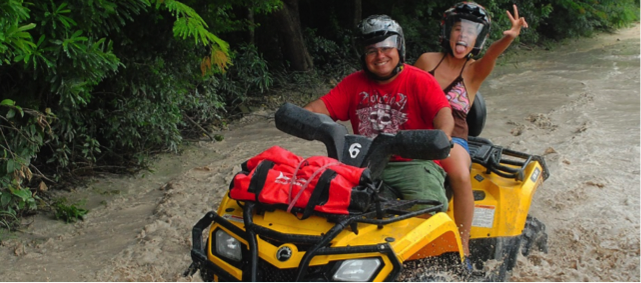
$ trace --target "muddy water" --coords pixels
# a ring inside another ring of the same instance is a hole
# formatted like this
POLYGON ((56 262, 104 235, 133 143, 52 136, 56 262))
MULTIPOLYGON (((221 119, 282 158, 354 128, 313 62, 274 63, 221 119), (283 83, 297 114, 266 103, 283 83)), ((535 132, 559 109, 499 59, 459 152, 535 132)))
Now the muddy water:
MULTIPOLYGON (((614 34, 573 41, 551 51, 527 52, 511 57, 498 67, 481 89, 487 101, 488 119, 482 136, 509 148, 545 156, 551 176, 536 193, 530 213, 546 223, 549 236, 549 254, 535 253, 526 258, 520 258, 511 280, 518 281, 640 281, 640 204, 640 84, 639 25, 614 34)), ((190 262, 191 227, 204 213, 215 208, 241 162, 272 145, 279 145, 304 156, 323 153, 323 145, 287 136, 275 129, 268 110, 234 124, 221 143, 202 142, 189 147, 180 155, 162 156, 155 164, 155 172, 131 177, 107 176, 69 193, 58 193, 72 200, 83 200, 91 211, 84 222, 63 224, 44 214, 31 219, 32 223, 18 235, 0 234, 0 277, 5 281, 200 281, 200 276, 181 277, 190 262)))
POLYGON ((557 50, 514 59, 519 64, 502 66, 482 89, 488 101, 489 113, 487 129, 483 134, 499 144, 545 156, 552 175, 535 196, 531 213, 546 223, 549 235, 549 255, 540 254, 521 259, 513 275, 513 280, 522 281, 639 281, 639 157, 640 127, 639 62, 639 27, 616 34, 569 43, 557 50))

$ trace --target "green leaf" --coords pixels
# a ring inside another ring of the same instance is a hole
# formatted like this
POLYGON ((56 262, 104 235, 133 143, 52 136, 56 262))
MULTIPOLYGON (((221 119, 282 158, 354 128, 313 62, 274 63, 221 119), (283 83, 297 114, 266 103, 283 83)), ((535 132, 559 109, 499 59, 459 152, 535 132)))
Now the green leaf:
MULTIPOLYGON (((35 23, 32 23, 25 25, 18 28, 17 30, 20 31, 26 31, 32 29, 36 27, 36 24, 35 23)), ((30 35, 29 36, 30 38, 30 35)))
POLYGON ((59 19, 59 20, 66 28, 70 28, 72 26, 76 26, 77 24, 74 20, 68 17, 64 16, 60 16, 59 19))
POLYGON ((16 196, 20 197, 22 200, 26 202, 27 200, 31 198, 32 195, 30 190, 25 188, 25 189, 12 190, 12 193, 16 196))
POLYGON ((7 168, 6 166, 7 171, 5 171, 9 174, 13 173, 17 168, 16 167, 15 161, 12 159, 8 159, 7 162, 7 168))
POLYGON ((67 5, 67 3, 63 3, 56 9, 56 13, 69 13, 70 11, 69 9, 63 10, 61 9, 64 9, 67 5))
POLYGON ((5 192, 0 195, 0 208, 2 208, 7 207, 11 199, 11 194, 5 192))
POLYGON ((40 46, 45 39, 45 35, 41 35, 39 39, 38 40, 36 45, 39 46, 40 46))
POLYGON ((26 58, 27 57, 23 54, 24 55, 19 55, 14 58, 13 61, 16 62, 22 61, 22 60, 26 58))
POLYGON ((15 107, 19 112, 21 115, 21 117, 24 117, 24 112, 20 106, 15 106, 15 107))
POLYGON ((7 112, 6 118, 9 119, 13 118, 15 115, 15 110, 13 109, 9 109, 8 114, 7 112))
POLYGON ((13 106, 15 105, 15 101, 14 101, 10 99, 4 99, 4 101, 3 99, 1 103, 0 101, 0 105, 6 105, 13 106))
POLYGON ((79 30, 77 31, 72 34, 72 38, 75 38, 80 36, 83 32, 82 30, 79 30))

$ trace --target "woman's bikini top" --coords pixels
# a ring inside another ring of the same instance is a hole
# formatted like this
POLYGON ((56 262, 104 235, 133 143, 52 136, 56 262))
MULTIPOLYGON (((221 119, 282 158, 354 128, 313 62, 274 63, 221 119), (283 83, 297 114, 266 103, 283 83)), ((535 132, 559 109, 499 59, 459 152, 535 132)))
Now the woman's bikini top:
MULTIPOLYGON (((462 111, 466 114, 469 112, 471 106, 469 98, 467 94, 467 90, 465 86, 462 74, 469 59, 464 63, 464 64, 458 76, 445 88, 443 90, 449 102, 453 109, 453 110, 462 111)), ((440 65, 444 61, 445 56, 444 56, 435 67, 429 73, 435 76, 435 71, 440 65)))
MULTIPOLYGON (((464 64, 458 76, 443 90, 452 108, 452 113, 454 118, 455 126, 452 132, 452 137, 458 137, 467 140, 468 135, 467 114, 471 107, 470 99, 469 99, 462 75, 463 72, 466 65, 469 60, 469 57, 464 64)), ((444 55, 440 62, 429 73, 434 76, 436 68, 443 62, 445 57, 444 55)))

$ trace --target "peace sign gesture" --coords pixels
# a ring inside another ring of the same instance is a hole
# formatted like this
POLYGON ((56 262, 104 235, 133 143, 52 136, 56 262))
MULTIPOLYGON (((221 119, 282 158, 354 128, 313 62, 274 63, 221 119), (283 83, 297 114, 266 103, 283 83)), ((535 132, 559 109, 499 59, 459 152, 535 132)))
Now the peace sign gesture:
POLYGON ((519 17, 518 10, 516 5, 513 5, 514 12, 514 16, 508 11, 506 11, 507 15, 510 20, 512 24, 512 25, 511 29, 503 32, 504 35, 509 36, 513 38, 516 38, 520 33, 521 28, 523 27, 528 28, 528 25, 524 17, 519 17))

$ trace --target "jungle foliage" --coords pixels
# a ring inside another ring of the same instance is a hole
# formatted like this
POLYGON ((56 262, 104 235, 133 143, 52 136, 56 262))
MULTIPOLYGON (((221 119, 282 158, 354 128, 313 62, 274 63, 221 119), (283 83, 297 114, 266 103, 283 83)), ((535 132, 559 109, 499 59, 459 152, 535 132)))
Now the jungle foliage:
MULTIPOLYGON (((354 26, 361 18, 371 14, 389 14, 403 26, 407 43, 407 62, 412 63, 423 51, 438 50, 439 25, 442 12, 457 1, 381 0, 364 1, 260 0, 112 0, 8 0, 0 2, 0 163, 0 227, 12 229, 19 225, 20 217, 32 213, 42 206, 64 208, 60 202, 49 200, 45 193, 48 189, 63 186, 84 176, 104 172, 127 173, 144 167, 149 156, 160 151, 176 151, 183 140, 201 138, 214 127, 222 127, 229 118, 239 113, 240 106, 295 85, 308 85, 321 81, 336 81, 358 68, 358 49, 353 46, 354 26), (291 32, 286 25, 297 25, 302 41, 291 41, 299 35, 291 32), (295 60, 310 60, 303 64, 295 60)), ((538 0, 526 1, 504 0, 478 0, 494 15, 490 40, 499 39, 509 23, 505 13, 515 2, 530 25, 515 43, 536 45, 546 41, 589 35, 596 31, 615 29, 639 20, 639 0, 538 0)), ((71 219, 79 218, 87 212, 73 205, 72 214, 71 219)))

